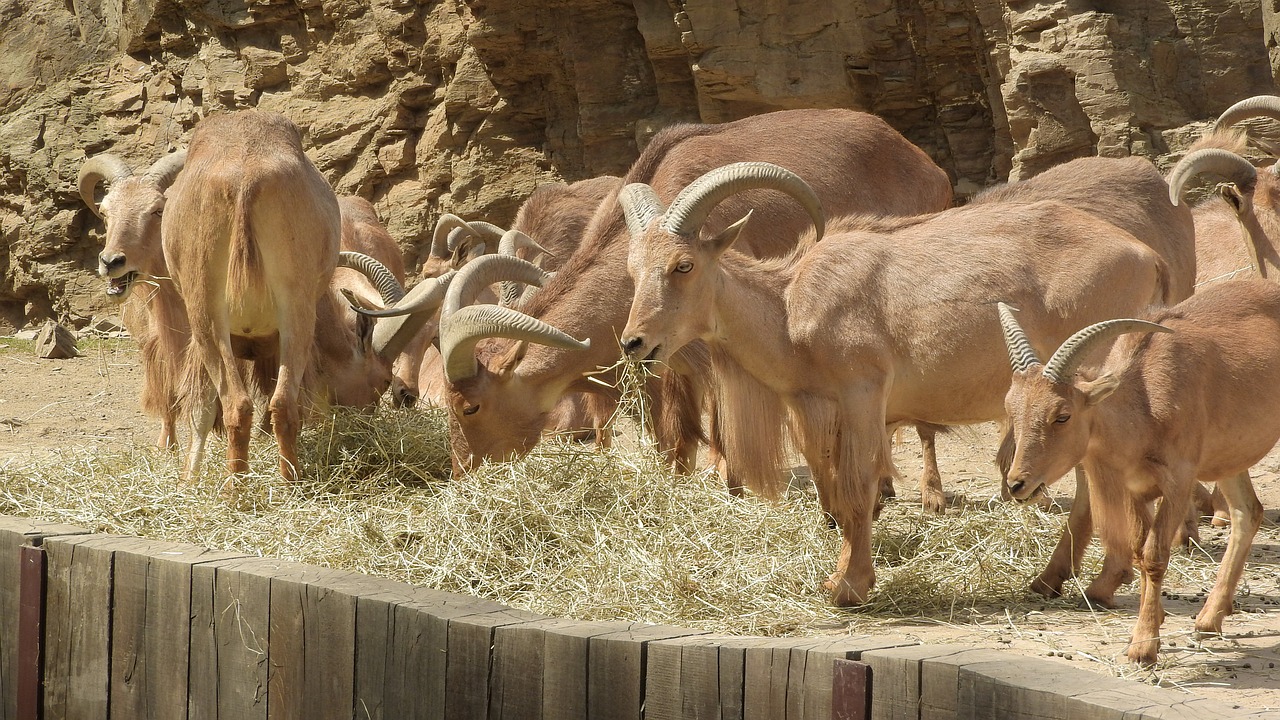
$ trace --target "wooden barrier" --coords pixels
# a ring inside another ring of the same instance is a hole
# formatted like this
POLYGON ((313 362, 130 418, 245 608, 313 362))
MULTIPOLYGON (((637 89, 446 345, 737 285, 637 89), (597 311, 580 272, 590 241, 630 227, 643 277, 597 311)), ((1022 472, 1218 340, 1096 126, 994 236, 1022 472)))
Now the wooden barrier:
POLYGON ((0 517, 0 720, 97 720, 236 718, 269 720, 343 718, 378 720, 443 719, 647 720, 686 719, 772 720, 997 718, 1026 719, 1262 718, 1266 715, 1112 678, 1052 662, 957 646, 923 646, 896 636, 837 636, 788 639, 725 637, 677 627, 623 622, 582 622, 544 617, 484 600, 353 573, 172 543, 85 533, 78 529, 0 517), (43 680, 43 702, 24 717, 15 701, 22 675, 43 680), (23 596, 43 601, 44 631, 14 621, 23 596), (18 641, 24 631, 44 644, 44 662, 18 658, 18 641), (22 558, 42 557, 47 572, 22 574, 22 558))

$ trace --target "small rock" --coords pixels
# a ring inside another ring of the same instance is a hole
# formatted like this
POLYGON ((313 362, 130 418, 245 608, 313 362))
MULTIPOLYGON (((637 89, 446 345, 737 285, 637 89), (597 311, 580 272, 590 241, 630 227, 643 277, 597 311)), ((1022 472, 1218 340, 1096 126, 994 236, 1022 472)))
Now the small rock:
POLYGON ((76 339, 73 333, 54 321, 48 320, 41 328, 36 338, 35 352, 38 357, 46 359, 64 359, 79 356, 76 347, 76 339))

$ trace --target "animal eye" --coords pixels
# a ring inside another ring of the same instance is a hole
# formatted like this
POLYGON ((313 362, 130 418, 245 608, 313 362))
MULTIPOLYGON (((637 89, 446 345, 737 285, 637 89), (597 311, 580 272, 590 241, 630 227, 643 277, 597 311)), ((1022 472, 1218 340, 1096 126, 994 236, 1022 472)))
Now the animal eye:
POLYGON ((1054 421, 1055 424, 1063 424, 1067 422, 1071 419, 1071 415, 1063 413, 1057 416, 1054 421))
POLYGON ((157 209, 152 212, 153 217, 161 217, 163 213, 163 208, 159 209, 157 209))
POLYGON ((463 409, 463 415, 472 415, 479 411, 481 405, 474 405, 463 409))
POLYGON ((681 273, 688 273, 693 269, 693 265, 692 261, 688 260, 682 260, 675 266, 675 271, 681 273))

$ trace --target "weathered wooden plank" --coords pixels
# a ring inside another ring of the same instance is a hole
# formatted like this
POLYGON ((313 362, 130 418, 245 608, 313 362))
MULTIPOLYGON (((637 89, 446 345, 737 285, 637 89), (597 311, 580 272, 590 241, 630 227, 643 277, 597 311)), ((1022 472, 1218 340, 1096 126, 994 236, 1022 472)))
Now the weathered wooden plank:
POLYGON ((736 639, 722 636, 697 635, 652 641, 647 648, 645 692, 645 720, 718 720, 721 716, 719 658, 721 643, 736 639))
POLYGON ((919 642, 905 636, 889 635, 872 636, 830 636, 823 638, 814 638, 814 644, 793 647, 790 665, 787 701, 789 719, 828 720, 832 714, 833 669, 836 659, 860 660, 864 653, 872 650, 915 645, 919 642))
POLYGON ((507 626, 529 623, 548 619, 544 616, 522 610, 504 609, 494 612, 454 617, 449 620, 447 630, 446 693, 444 707, 444 717, 454 720, 484 720, 488 717, 491 702, 490 693, 490 675, 495 629, 507 626))
POLYGON ((18 620, 15 685, 10 687, 15 703, 15 720, 39 720, 42 703, 42 677, 44 662, 44 647, 46 555, 42 548, 29 545, 19 547, 20 572, 19 579, 21 585, 19 606, 17 616, 18 620))
POLYGON ((745 685, 743 715, 744 720, 785 720, 787 711, 786 702, 790 673, 791 649, 798 646, 803 647, 812 643, 813 639, 775 638, 764 643, 746 648, 744 678, 745 685))
MULTIPOLYGON (((721 646, 719 656, 720 696, 721 720, 745 720, 748 695, 754 693, 755 688, 748 693, 747 653, 754 648, 770 647, 778 641, 773 638, 742 638, 724 642, 721 646)), ((762 696, 766 704, 768 695, 766 691, 762 696)))
MULTIPOLYGON (((212 700, 216 715, 204 715, 208 717, 266 720, 267 716, 267 691, 269 671, 270 606, 270 577, 262 572, 262 558, 248 558, 215 562, 193 567, 193 614, 195 614, 195 587, 205 590, 205 582, 195 580, 206 569, 212 574, 208 612, 211 623, 214 666, 202 669, 213 674, 203 680, 209 685, 199 691, 205 702, 212 700)), ((192 702, 188 709, 194 712, 196 688, 193 663, 192 702)), ((194 654, 197 631, 193 626, 192 638, 194 654)))
POLYGON ((346 575, 323 569, 305 566, 283 565, 262 570, 270 577, 270 620, 268 676, 268 717, 272 720, 314 719, 318 720, 350 718, 353 706, 356 626, 356 601, 352 595, 340 592, 332 587, 346 575))
POLYGON ((97 539, 118 542, 120 538, 87 535, 48 539, 43 543, 48 563, 47 611, 46 618, 45 716, 91 720, 107 718, 110 686, 110 641, 113 556, 111 551, 96 548, 84 541, 97 539))
POLYGON ((702 631, 659 625, 646 625, 638 624, 625 631, 592 637, 589 642, 588 713, 593 720, 639 720, 645 695, 644 672, 647 643, 660 639, 707 634, 702 631))
POLYGON ((195 545, 132 539, 112 544, 115 572, 112 629, 111 713, 113 717, 182 719, 187 716, 188 666, 190 651, 191 601, 191 573, 194 565, 216 560, 243 557, 242 553, 214 551, 195 545))
POLYGON ((366 633, 389 635, 389 644, 384 648, 378 668, 384 681, 380 689, 374 685, 372 676, 356 683, 361 687, 356 710, 379 707, 383 718, 443 718, 446 692, 446 678, 448 655, 448 621, 452 618, 507 610, 505 606, 489 601, 426 588, 398 584, 381 591, 360 595, 358 607, 378 608, 378 603, 387 603, 381 614, 369 623, 385 623, 381 630, 371 629, 368 623, 364 625, 366 633))
POLYGON ((564 624, 546 632, 544 648, 542 717, 546 719, 589 720, 589 682, 591 663, 590 648, 592 638, 626 632, 633 626, 629 622, 580 622, 566 621, 564 624))
POLYGON ((959 652, 923 659, 920 668, 921 695, 920 720, 953 720, 958 710, 959 674, 960 668, 966 665, 1004 660, 1006 656, 997 651, 984 649, 966 649, 959 652))
POLYGON ((921 716, 921 665, 924 660, 948 656, 971 649, 960 645, 919 645, 870 651, 863 653, 861 659, 869 664, 875 679, 872 687, 873 715, 874 720, 918 720, 921 716))
POLYGON ((831 709, 829 717, 833 720, 869 720, 871 716, 872 688, 871 666, 863 662, 841 658, 834 661, 833 671, 831 709))
POLYGON ((19 581, 21 576, 19 548, 25 545, 39 545, 43 537, 88 533, 85 529, 74 526, 10 516, 0 515, 0 720, 15 720, 17 712, 19 663, 18 658, 18 625, 21 585, 19 581))

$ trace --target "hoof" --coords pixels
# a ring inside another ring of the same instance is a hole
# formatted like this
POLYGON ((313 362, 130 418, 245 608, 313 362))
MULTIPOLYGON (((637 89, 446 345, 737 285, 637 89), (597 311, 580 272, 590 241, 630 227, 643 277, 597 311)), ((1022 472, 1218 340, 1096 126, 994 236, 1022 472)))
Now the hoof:
POLYGON ((859 588, 844 578, 833 575, 824 582, 823 586, 831 595, 832 604, 838 607, 856 607, 865 603, 869 597, 871 585, 859 588))
POLYGON ((1113 594, 1093 593, 1086 590, 1084 597, 1088 604, 1102 607, 1106 609, 1114 609, 1116 605, 1113 594))
POLYGON ((1029 587, 1030 591, 1047 598, 1056 598, 1061 596, 1061 589, 1064 579, 1062 578, 1048 578, 1044 574, 1032 582, 1029 587))
POLYGON ((926 514, 938 516, 945 514, 946 509, 948 504, 946 500, 945 496, 938 496, 931 495, 922 498, 923 509, 926 514))
POLYGON ((1228 527, 1230 523, 1229 515, 1225 512, 1219 511, 1214 513, 1211 523, 1212 527, 1228 527))
POLYGON ((1131 643, 1127 652, 1127 656, 1131 663, 1138 666, 1146 668, 1155 666, 1158 656, 1159 642, 1158 638, 1134 643, 1131 643))

